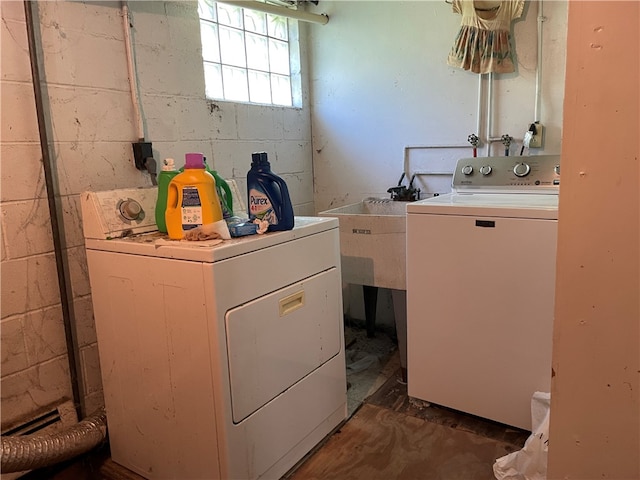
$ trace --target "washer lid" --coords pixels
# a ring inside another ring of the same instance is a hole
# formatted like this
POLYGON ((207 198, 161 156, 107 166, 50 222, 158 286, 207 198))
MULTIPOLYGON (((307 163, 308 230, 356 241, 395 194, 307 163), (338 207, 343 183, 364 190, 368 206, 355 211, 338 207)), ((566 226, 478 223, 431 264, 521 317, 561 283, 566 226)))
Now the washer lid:
POLYGON ((558 220, 558 195, 544 194, 498 194, 476 193, 451 193, 407 204, 407 214, 416 214, 465 215, 499 217, 553 219, 558 220))

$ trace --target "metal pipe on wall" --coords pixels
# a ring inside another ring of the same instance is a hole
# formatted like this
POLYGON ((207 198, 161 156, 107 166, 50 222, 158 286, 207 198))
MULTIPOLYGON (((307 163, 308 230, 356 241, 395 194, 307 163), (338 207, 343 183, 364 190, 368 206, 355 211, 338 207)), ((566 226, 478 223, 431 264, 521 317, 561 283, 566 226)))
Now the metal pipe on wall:
MULTIPOLYGON (((494 74, 491 72, 487 74, 486 127, 486 133, 483 137, 480 132, 481 104, 482 87, 481 89, 482 77, 485 75, 480 75, 478 94, 478 127, 478 136, 482 139, 484 138, 486 145, 486 155, 490 157, 491 151, 491 144, 503 141, 501 137, 491 137, 493 114, 493 94, 494 74)), ((543 13, 543 0, 538 0, 537 31, 537 53, 536 76, 535 88, 534 111, 533 117, 535 122, 540 121, 541 99, 542 65, 542 43, 543 38, 542 31, 542 25, 545 20, 543 13)))
POLYGON ((409 151, 415 149, 467 149, 471 148, 469 144, 444 144, 442 145, 409 145, 404 147, 404 170, 406 178, 411 178, 412 174, 421 175, 427 174, 436 175, 452 175, 453 171, 421 172, 410 172, 409 151))
MULTIPOLYGON (((82 378, 77 374, 81 369, 78 353, 77 333, 73 321, 73 301, 69 275, 68 261, 63 252, 64 234, 54 180, 54 169, 49 150, 49 143, 44 111, 44 99, 36 41, 36 25, 34 13, 34 1, 25 0, 24 4, 30 61, 46 189, 49 207, 61 305, 74 406, 80 419, 85 409, 82 378)), ((1 449, 0 470, 4 473, 20 472, 50 466, 75 457, 92 449, 105 440, 107 432, 105 408, 99 408, 93 415, 60 432, 18 436, 4 435, 1 440, 1 449)))
POLYGON ((39 59, 37 54, 36 33, 36 26, 34 16, 34 6, 37 2, 30 0, 25 0, 24 3, 29 52, 34 93, 46 190, 51 222, 52 235, 63 319, 71 384, 74 404, 78 413, 78 418, 82 418, 84 412, 83 381, 79 374, 81 367, 79 356, 79 346, 74 322, 73 303, 68 261, 63 251, 64 239, 64 227, 61 221, 62 215, 57 199, 57 191, 53 163, 50 154, 48 134, 44 111, 44 98, 41 80, 39 59))
POLYGON ((131 23, 129 10, 127 1, 121 1, 121 7, 124 33, 125 47, 129 80, 132 102, 136 124, 138 139, 143 142, 145 138, 144 127, 140 107, 140 102, 138 93, 137 76, 133 59, 133 47, 131 39, 131 23))
POLYGON ((484 75, 479 73, 478 78, 478 100, 477 107, 476 126, 476 130, 475 134, 481 139, 482 137, 483 139, 481 130, 482 124, 481 118, 482 112, 482 103, 483 81, 484 75))
POLYGON ((303 21, 324 25, 328 23, 329 19, 328 15, 324 14, 316 14, 298 10, 291 9, 284 7, 252 0, 217 0, 218 2, 244 8, 248 8, 250 9, 303 21))
POLYGON ((493 72, 487 73, 487 92, 486 111, 487 109, 486 118, 486 132, 485 136, 486 152, 486 156, 490 156, 491 152, 491 144, 492 140, 491 135, 492 128, 493 106, 493 72))
POLYGON ((542 27, 545 20, 543 13, 543 0, 538 0, 537 31, 537 56, 536 75, 535 94, 534 117, 535 122, 540 122, 541 96, 542 66, 542 47, 543 42, 542 27))

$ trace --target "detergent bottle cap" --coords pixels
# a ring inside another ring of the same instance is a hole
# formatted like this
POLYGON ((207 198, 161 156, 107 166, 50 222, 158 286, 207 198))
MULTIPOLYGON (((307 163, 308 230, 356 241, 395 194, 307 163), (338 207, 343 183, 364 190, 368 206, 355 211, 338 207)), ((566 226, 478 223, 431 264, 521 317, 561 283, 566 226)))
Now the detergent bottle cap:
POLYGON ((185 156, 185 169, 205 169, 204 161, 204 157, 202 153, 187 153, 185 156))
POLYGON ((174 171, 175 169, 175 162, 173 158, 165 158, 163 162, 162 171, 174 171))
POLYGON ((252 166, 268 166, 269 164, 268 160, 268 156, 266 152, 254 152, 256 153, 252 153, 252 166))

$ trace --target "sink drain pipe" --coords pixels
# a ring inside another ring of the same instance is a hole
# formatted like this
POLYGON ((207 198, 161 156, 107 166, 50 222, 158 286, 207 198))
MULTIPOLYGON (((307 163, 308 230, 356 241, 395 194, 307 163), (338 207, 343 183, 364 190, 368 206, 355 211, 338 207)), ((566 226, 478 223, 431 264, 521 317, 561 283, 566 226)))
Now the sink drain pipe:
MULTIPOLYGON (((82 396, 82 381, 78 374, 80 368, 77 339, 72 321, 72 296, 67 274, 68 270, 63 250, 63 235, 55 195, 55 187, 44 113, 43 96, 36 46, 35 33, 36 29, 33 12, 34 1, 24 0, 24 6, 31 67, 46 187, 51 219, 51 224, 66 341, 73 400, 80 419, 84 404, 82 396)), ((3 473, 20 472, 50 466, 75 457, 92 449, 105 440, 107 432, 105 409, 101 408, 92 415, 60 432, 47 434, 43 433, 20 436, 2 436, 0 469, 3 473)))

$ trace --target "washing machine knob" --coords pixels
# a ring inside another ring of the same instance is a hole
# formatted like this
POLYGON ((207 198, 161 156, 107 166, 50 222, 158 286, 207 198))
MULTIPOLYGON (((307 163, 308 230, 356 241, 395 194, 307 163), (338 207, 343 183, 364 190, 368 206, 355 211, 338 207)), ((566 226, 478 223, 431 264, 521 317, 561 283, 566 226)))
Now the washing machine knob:
POLYGON ((523 177, 527 176, 530 172, 531 169, 529 165, 523 162, 515 165, 513 169, 514 174, 518 177, 523 177))
POLYGON ((138 220, 142 212, 142 208, 140 204, 136 201, 131 199, 122 200, 119 205, 119 210, 122 217, 127 220, 138 220))
POLYGON ((465 165, 462 169, 462 173, 466 176, 471 175, 473 172, 473 166, 469 165, 465 165))
POLYGON ((492 167, 489 165, 485 165, 480 167, 480 173, 485 176, 488 176, 492 171, 492 167))

